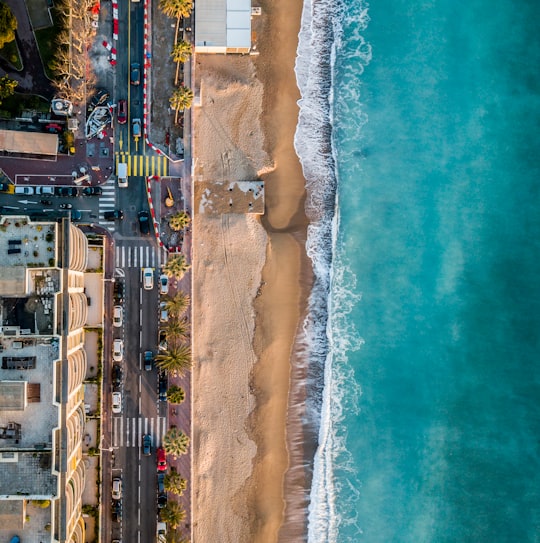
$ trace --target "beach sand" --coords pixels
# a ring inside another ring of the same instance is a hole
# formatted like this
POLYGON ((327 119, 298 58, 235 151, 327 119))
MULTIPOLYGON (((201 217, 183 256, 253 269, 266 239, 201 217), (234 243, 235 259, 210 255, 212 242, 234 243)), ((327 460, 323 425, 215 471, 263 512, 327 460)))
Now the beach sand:
POLYGON ((311 282, 311 267, 305 251, 307 221, 304 214, 305 182, 292 144, 299 110, 294 66, 302 5, 300 0, 261 2, 263 15, 253 18, 259 56, 196 56, 195 88, 202 102, 193 108, 194 134, 194 183, 263 179, 265 183, 266 210, 264 215, 208 214, 194 201, 193 254, 193 381, 192 480, 193 542, 248 543, 305 540, 305 477, 289 479, 291 435, 303 433, 297 422, 288 424, 288 403, 296 355, 295 339, 304 315, 311 282), (299 517, 290 513, 296 508, 303 512, 299 517), (297 503, 288 502, 291 495, 297 503))

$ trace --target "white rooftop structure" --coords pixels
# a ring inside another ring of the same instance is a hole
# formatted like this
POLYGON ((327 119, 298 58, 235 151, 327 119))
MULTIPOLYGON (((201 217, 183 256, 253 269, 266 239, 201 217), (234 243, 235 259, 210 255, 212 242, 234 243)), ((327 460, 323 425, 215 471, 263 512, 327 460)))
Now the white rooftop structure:
POLYGON ((197 0, 197 6, 195 10, 195 52, 200 53, 248 53, 251 48, 251 0, 197 0))

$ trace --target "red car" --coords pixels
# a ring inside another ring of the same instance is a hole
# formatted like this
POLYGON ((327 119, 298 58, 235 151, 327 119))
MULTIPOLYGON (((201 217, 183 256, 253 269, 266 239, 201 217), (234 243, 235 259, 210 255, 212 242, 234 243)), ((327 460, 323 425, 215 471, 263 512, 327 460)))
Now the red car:
POLYGON ((117 113, 117 119, 119 124, 125 124, 127 120, 127 104, 126 100, 122 99, 123 100, 119 100, 118 104, 117 113))
POLYGON ((165 471, 167 468, 166 454, 163 448, 159 448, 158 450, 157 448, 157 467, 158 471, 165 471))

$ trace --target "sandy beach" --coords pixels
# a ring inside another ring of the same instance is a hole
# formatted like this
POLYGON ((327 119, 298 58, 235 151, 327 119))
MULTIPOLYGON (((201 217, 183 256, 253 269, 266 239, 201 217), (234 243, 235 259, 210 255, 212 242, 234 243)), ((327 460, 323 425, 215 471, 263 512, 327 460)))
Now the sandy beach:
MULTIPOLYGON (((296 509, 305 512, 305 485, 310 483, 293 468, 298 461, 290 446, 302 431, 289 409, 289 401, 294 395, 297 332, 302 322, 311 281, 311 267, 304 250, 307 222, 304 212, 304 181, 293 143, 298 113, 294 66, 302 2, 275 1, 261 3, 263 14, 254 21, 259 56, 196 56, 195 84, 202 101, 193 109, 194 131, 194 188, 210 183, 262 179, 265 184, 265 215, 211 213, 194 201, 193 254, 193 437, 192 502, 194 543, 213 541, 243 543, 304 540, 305 514, 295 515, 296 509)), ((301 447, 300 464, 306 452, 301 447)))

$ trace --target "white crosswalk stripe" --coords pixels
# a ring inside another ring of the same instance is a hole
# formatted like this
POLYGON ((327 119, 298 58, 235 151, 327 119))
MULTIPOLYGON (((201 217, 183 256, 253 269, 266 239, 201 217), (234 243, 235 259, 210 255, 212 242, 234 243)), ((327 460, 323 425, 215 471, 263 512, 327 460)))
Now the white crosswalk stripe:
POLYGON ((111 211, 115 209, 116 197, 116 188, 114 179, 109 179, 105 184, 101 186, 102 190, 102 194, 99 198, 99 219, 98 221, 100 225, 105 227, 109 230, 113 232, 115 231, 115 221, 106 221, 103 214, 107 211, 111 211))
POLYGON ((148 245, 142 245, 138 247, 130 246, 117 246, 115 248, 115 256, 116 266, 122 268, 140 268, 149 267, 156 268, 157 257, 156 248, 148 245))
POLYGON ((161 446, 163 437, 167 430, 165 417, 150 418, 140 417, 129 417, 124 419, 123 417, 113 417, 112 439, 113 447, 138 447, 142 446, 142 436, 149 433, 152 437, 154 446, 157 447, 161 446))

